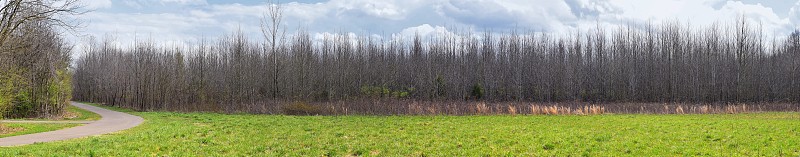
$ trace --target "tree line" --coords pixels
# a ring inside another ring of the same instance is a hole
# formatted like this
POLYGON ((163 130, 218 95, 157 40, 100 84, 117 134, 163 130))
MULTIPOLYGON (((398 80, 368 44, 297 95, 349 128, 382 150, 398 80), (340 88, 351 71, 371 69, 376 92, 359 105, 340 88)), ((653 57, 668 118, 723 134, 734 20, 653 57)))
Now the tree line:
MULTIPOLYGON (((599 28, 589 31, 565 34, 513 31, 505 33, 484 32, 477 34, 459 32, 455 35, 440 34, 427 38, 416 36, 411 39, 379 39, 368 36, 354 36, 346 34, 325 35, 322 39, 314 39, 304 30, 287 37, 274 29, 264 29, 274 34, 265 42, 251 39, 239 31, 212 41, 204 40, 193 46, 163 46, 151 41, 137 41, 132 47, 120 47, 108 38, 93 43, 76 62, 73 80, 73 98, 83 101, 93 101, 142 110, 182 110, 191 111, 206 110, 228 112, 264 112, 263 108, 273 108, 292 101, 315 102, 377 100, 472 101, 577 102, 655 102, 704 103, 753 102, 800 102, 800 32, 795 31, 783 39, 767 39, 760 25, 749 23, 742 18, 729 25, 716 24, 702 27, 691 27, 675 21, 661 24, 631 24, 610 30, 599 28)), ((376 105, 367 107, 381 108, 386 106, 376 105)))
POLYGON ((63 39, 63 30, 77 28, 75 21, 71 21, 68 16, 81 14, 80 7, 77 0, 0 0, 0 41, 0 117, 59 117, 71 98, 71 75, 68 70, 72 46, 63 39))

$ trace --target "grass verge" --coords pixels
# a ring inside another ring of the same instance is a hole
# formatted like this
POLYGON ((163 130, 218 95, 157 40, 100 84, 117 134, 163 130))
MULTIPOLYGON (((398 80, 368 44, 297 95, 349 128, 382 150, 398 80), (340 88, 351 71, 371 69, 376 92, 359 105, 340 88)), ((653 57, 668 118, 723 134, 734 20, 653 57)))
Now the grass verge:
MULTIPOLYGON (((83 124, 72 124, 38 123, 3 123, 0 127, 4 127, 0 131, 0 138, 5 137, 15 136, 29 134, 58 130, 78 126, 83 124)), ((95 113, 94 113, 71 105, 67 106, 65 115, 61 120, 84 120, 88 121, 95 120, 99 120, 101 116, 95 113)), ((12 119, 15 120, 36 120, 53 121, 53 119, 30 118, 26 119, 12 119)))
POLYGON ((67 114, 72 116, 66 116, 65 115, 64 120, 84 120, 89 121, 94 120, 98 120, 102 117, 100 115, 93 112, 88 111, 71 105, 69 105, 66 109, 67 114))
MULTIPOLYGON (((82 124, 56 124, 34 123, 4 123, 6 124, 1 124, 3 125, 7 128, 15 131, 4 133, 5 134, 0 134, 0 138, 5 137, 15 136, 29 134, 44 132, 57 130, 77 126, 82 124)), ((3 149, 1 148, 0 148, 1 151, 3 149)))
POLYGON ((23 118, 9 119, 12 120, 27 120, 48 121, 57 121, 61 120, 74 121, 91 121, 98 120, 102 117, 101 116, 93 112, 88 111, 71 105, 67 105, 65 109, 65 114, 60 117, 55 119, 39 118, 23 118))
POLYGON ((65 141, 42 143, 10 148, 0 148, 0 156, 209 156, 424 156, 504 156, 509 155, 532 156, 794 156, 800 155, 800 113, 715 114, 693 115, 617 115, 573 116, 291 116, 269 115, 230 115, 207 113, 131 112, 147 119, 143 125, 111 135, 104 135, 65 141))

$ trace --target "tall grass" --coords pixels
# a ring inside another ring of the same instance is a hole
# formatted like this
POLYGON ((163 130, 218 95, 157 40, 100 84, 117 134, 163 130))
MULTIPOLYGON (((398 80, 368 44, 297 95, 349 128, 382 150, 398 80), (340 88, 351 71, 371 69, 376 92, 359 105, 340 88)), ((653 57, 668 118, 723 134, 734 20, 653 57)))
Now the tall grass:
POLYGON ((248 107, 255 110, 244 110, 236 112, 305 115, 590 115, 613 114, 733 114, 742 113, 800 111, 796 104, 768 103, 754 103, 750 104, 740 103, 733 104, 681 103, 594 103, 580 102, 558 103, 518 102, 457 101, 428 101, 406 100, 383 100, 379 101, 367 99, 355 100, 323 102, 276 101, 269 103, 261 103, 251 104, 259 107, 248 107))

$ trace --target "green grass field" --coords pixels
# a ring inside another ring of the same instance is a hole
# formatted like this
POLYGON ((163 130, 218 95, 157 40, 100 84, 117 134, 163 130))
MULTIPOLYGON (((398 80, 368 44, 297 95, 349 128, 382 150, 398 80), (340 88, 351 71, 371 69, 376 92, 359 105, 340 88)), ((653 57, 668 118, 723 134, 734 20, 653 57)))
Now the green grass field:
POLYGON ((509 155, 532 156, 654 156, 698 155, 708 156, 800 156, 800 113, 776 113, 701 115, 610 115, 588 116, 287 116, 265 115, 231 115, 203 113, 131 112, 147 119, 143 125, 114 134, 57 142, 43 143, 17 147, 0 148, 0 156, 237 156, 347 156, 352 155, 375 156, 504 156, 509 155))
POLYGON ((101 116, 93 112, 88 111, 71 105, 69 105, 66 109, 67 112, 75 115, 73 116, 75 117, 65 117, 64 120, 85 120, 89 121, 94 120, 98 120, 102 117, 101 116))
MULTIPOLYGON (((0 138, 5 137, 36 133, 57 130, 77 126, 82 124, 59 124, 37 123, 6 123, 2 125, 4 125, 9 128, 22 128, 22 130, 4 134, 0 134, 0 138)), ((98 114, 69 105, 66 109, 68 115, 72 115, 75 117, 69 117, 61 119, 63 120, 98 120, 101 118, 98 114)), ((51 119, 14 119, 17 120, 53 120, 51 119)))
MULTIPOLYGON (((4 134, 0 134, 0 138, 5 137, 15 136, 35 133, 44 132, 62 129, 77 126, 81 124, 53 124, 31 123, 5 123, 7 124, 2 124, 9 128, 22 128, 22 130, 13 132, 11 133, 4 134)), ((2 149, 1 147, 0 150, 2 149)))

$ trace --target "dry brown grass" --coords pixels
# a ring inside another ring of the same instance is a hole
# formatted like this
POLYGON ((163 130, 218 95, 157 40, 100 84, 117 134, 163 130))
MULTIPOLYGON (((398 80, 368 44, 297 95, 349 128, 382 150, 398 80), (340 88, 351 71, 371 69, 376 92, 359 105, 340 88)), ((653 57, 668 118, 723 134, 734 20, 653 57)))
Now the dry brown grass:
POLYGON ((440 114, 436 111, 438 110, 434 107, 426 107, 427 114, 433 114, 431 115, 440 114))
POLYGON ((8 134, 20 131, 22 131, 25 129, 23 128, 16 128, 8 127, 2 124, 0 124, 0 135, 4 134, 8 134))
POLYGON ((710 112, 710 106, 706 105, 702 105, 704 106, 700 106, 700 110, 699 110, 701 114, 706 114, 710 112))
POLYGON ((757 112, 762 110, 751 110, 747 104, 720 104, 716 105, 706 104, 693 104, 695 105, 687 104, 672 104, 674 105, 666 104, 663 105, 663 110, 656 113, 665 114, 719 114, 723 113, 732 114, 742 113, 757 112))
POLYGON ((325 113, 323 109, 318 106, 314 106, 302 101, 297 101, 283 106, 283 110, 284 114, 291 115, 320 115, 325 113))
POLYGON ((602 114, 606 112, 606 111, 605 107, 600 106, 596 105, 585 105, 587 106, 579 107, 574 112, 573 110, 573 114, 582 115, 591 115, 602 114))
MULTIPOLYGON (((540 115, 578 115, 619 114, 715 114, 761 112, 778 111, 785 112, 789 111, 800 112, 800 104, 784 103, 759 103, 745 104, 739 103, 735 104, 725 103, 607 103, 567 102, 550 103, 528 102, 502 102, 480 101, 430 101, 408 100, 367 100, 332 101, 326 102, 307 102, 303 105, 291 105, 287 108, 297 107, 300 115, 421 115, 495 115, 500 114, 517 115, 521 114, 540 115), (311 114, 305 110, 310 108, 311 114)), ((271 114, 286 114, 287 104, 291 104, 296 102, 276 101, 275 102, 259 103, 252 113, 271 114)))
POLYGON ((738 105, 730 105, 725 107, 725 109, 726 113, 730 114, 734 114, 739 113, 748 112, 747 109, 747 105, 745 104, 742 104, 738 105))
POLYGON ((409 114, 411 114, 418 115, 423 113, 423 109, 418 103, 414 102, 408 104, 408 108, 409 114))
POLYGON ((544 106, 533 104, 529 105, 530 109, 530 114, 537 115, 541 114, 548 115, 572 115, 570 114, 579 115, 593 115, 604 114, 606 111, 604 107, 597 105, 585 105, 581 107, 577 107, 573 111, 572 107, 562 106, 556 105, 544 106))
POLYGON ((665 103, 663 106, 664 108, 662 112, 665 114, 666 114, 670 113, 671 110, 669 109, 669 105, 665 103))
POLYGON ((549 115, 555 115, 559 114, 559 110, 563 108, 562 107, 556 106, 549 106, 551 107, 546 107, 546 113, 549 115))
POLYGON ((535 114, 533 115, 540 114, 544 114, 540 111, 542 111, 541 107, 538 105, 532 105, 534 104, 530 105, 530 110, 531 110, 530 114, 535 114))
POLYGON ((599 106, 595 106, 597 107, 592 108, 593 114, 603 114, 607 111, 605 111, 605 107, 599 106))
POLYGON ((517 109, 516 107, 512 105, 508 105, 507 108, 508 106, 508 113, 512 115, 516 115, 517 113, 517 109))
POLYGON ((488 114, 490 113, 490 109, 489 108, 486 104, 487 103, 481 102, 477 104, 476 105, 476 110, 478 114, 488 114))
POLYGON ((60 115, 57 119, 59 120, 64 119, 69 119, 76 118, 80 115, 79 114, 74 112, 68 111, 64 111, 61 116, 60 115))

